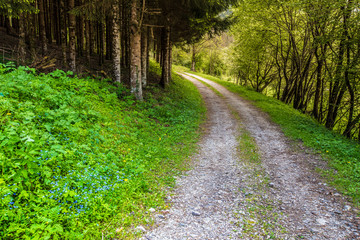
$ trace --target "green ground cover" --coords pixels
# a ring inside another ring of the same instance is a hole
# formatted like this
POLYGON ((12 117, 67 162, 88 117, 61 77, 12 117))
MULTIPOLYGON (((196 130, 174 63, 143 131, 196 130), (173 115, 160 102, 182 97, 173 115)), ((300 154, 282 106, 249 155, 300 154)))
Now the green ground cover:
POLYGON ((233 92, 249 100, 269 115, 274 122, 280 125, 285 135, 296 141, 300 141, 306 146, 311 148, 317 153, 322 155, 324 159, 327 159, 331 169, 322 171, 324 175, 328 178, 329 182, 336 186, 338 190, 349 196, 357 206, 360 202, 360 143, 347 139, 342 136, 327 129, 308 116, 307 116, 278 100, 256 92, 249 88, 245 88, 209 75, 187 71, 218 83, 224 86, 233 92))
MULTIPOLYGON (((205 109, 199 93, 192 84, 175 75, 173 83, 167 90, 162 90, 153 85, 147 87, 144 102, 136 102, 124 87, 111 85, 107 82, 88 78, 82 79, 59 70, 46 75, 36 74, 35 70, 24 67, 17 68, 0 63, 0 239, 96 239, 105 238, 134 239, 136 226, 151 224, 148 208, 162 209, 167 207, 164 199, 166 187, 174 184, 173 177, 186 168, 188 157, 195 149, 199 134, 198 130, 204 116, 205 109)), ((153 74, 161 70, 152 63, 151 70, 153 74)))

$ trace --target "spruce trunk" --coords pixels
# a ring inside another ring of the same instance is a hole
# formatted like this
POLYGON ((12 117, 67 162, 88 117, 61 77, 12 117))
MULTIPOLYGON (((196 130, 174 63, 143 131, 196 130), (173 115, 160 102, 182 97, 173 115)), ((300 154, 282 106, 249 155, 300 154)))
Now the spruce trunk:
POLYGON ((45 19, 44 4, 43 0, 39 0, 38 2, 39 12, 39 26, 41 45, 42 49, 42 53, 44 56, 47 52, 47 41, 46 36, 45 19))
POLYGON ((148 35, 148 28, 146 27, 144 27, 141 36, 141 69, 142 85, 145 86, 147 85, 147 65, 148 47, 148 39, 147 41, 148 35))
MULTIPOLYGON (((70 69, 74 72, 76 72, 76 18, 74 14, 69 14, 69 61, 70 69)), ((74 0, 69 0, 69 7, 71 11, 75 6, 75 4, 74 0)))
POLYGON ((160 85, 164 88, 169 85, 170 81, 169 71, 170 67, 170 28, 171 27, 167 26, 166 27, 162 29, 162 35, 161 39, 162 43, 162 74, 161 78, 160 85))
POLYGON ((141 70, 141 36, 139 23, 138 18, 138 0, 132 0, 131 5, 131 12, 130 35, 130 81, 131 91, 139 101, 143 99, 142 93, 141 70))
POLYGON ((26 47, 25 36, 26 36, 25 32, 25 28, 24 13, 22 13, 19 18, 19 61, 20 65, 24 65, 25 64, 26 54, 26 47))
POLYGON ((116 0, 113 5, 113 16, 112 31, 113 35, 112 40, 112 49, 113 67, 114 81, 120 83, 121 81, 121 50, 120 33, 120 29, 119 20, 120 22, 119 15, 119 2, 120 1, 116 0))

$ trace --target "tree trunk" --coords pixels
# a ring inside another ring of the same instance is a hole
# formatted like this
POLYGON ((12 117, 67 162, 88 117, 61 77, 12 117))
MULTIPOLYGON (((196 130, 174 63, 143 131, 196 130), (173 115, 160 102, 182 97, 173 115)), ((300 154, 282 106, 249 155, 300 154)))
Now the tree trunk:
POLYGON ((172 81, 172 64, 173 60, 172 55, 172 47, 171 38, 169 41, 169 81, 172 81))
POLYGON ((9 17, 5 17, 5 21, 6 31, 8 35, 12 34, 13 30, 11 24, 11 18, 9 17))
POLYGON ((62 61, 64 65, 67 65, 67 46, 66 48, 67 42, 67 38, 66 19, 66 12, 64 0, 60 0, 60 21, 61 37, 61 41, 62 57, 62 61))
POLYGON ((102 22, 98 22, 97 24, 98 32, 97 31, 98 39, 98 49, 99 65, 102 66, 104 62, 104 24, 102 22))
POLYGON ((330 91, 328 105, 328 112, 326 121, 325 126, 329 129, 333 129, 335 125, 336 120, 338 113, 338 109, 343 97, 345 92, 346 86, 342 78, 342 74, 344 65, 344 61, 348 35, 348 19, 350 18, 351 12, 348 11, 348 8, 352 1, 349 1, 347 6, 340 7, 343 12, 342 31, 342 39, 340 40, 338 54, 337 65, 336 67, 333 88, 330 88, 330 91))
POLYGON ((162 36, 161 35, 161 30, 160 33, 157 34, 156 45, 156 60, 161 66, 162 62, 161 55, 162 51, 161 47, 162 43, 162 39, 161 41, 162 36))
MULTIPOLYGON (((113 19, 111 19, 111 16, 106 16, 106 42, 106 60, 112 60, 112 56, 113 56, 112 52, 113 46, 112 47, 113 39, 113 35, 114 33, 112 32, 114 28, 113 27, 113 19)), ((114 14, 113 12, 112 14, 114 14)))
POLYGON ((78 29, 77 34, 78 34, 77 38, 78 46, 78 50, 79 56, 84 56, 85 37, 85 33, 84 22, 85 24, 84 17, 82 16, 80 16, 76 19, 78 19, 77 28, 78 29))
POLYGON ((139 23, 138 18, 138 9, 139 5, 137 0, 132 0, 131 5, 131 11, 130 34, 130 81, 131 91, 139 101, 143 99, 142 93, 141 70, 141 36, 139 23))
POLYGON ((39 31, 41 43, 42 50, 42 54, 45 55, 46 55, 48 49, 47 44, 46 34, 45 21, 44 4, 43 0, 39 0, 38 2, 39 14, 39 31))
POLYGON ((196 57, 195 44, 192 44, 192 49, 191 47, 192 52, 191 59, 191 71, 196 72, 196 57))
POLYGON ((35 14, 29 14, 29 20, 28 24, 29 28, 29 44, 31 59, 34 60, 35 60, 36 56, 36 38, 35 23, 36 25, 35 18, 35 14))
POLYGON ((114 81, 120 83, 121 81, 121 52, 120 31, 119 20, 120 22, 119 15, 119 11, 120 13, 119 6, 119 0, 116 0, 113 4, 113 11, 112 34, 113 32, 112 41, 112 51, 113 67, 114 81))
POLYGON ((48 44, 52 44, 53 39, 52 36, 52 30, 53 26, 52 21, 52 17, 54 13, 53 11, 55 7, 51 6, 48 5, 52 5, 52 0, 50 3, 48 0, 44 0, 45 23, 46 35, 48 42, 48 44))
POLYGON ((148 47, 148 28, 144 26, 141 35, 141 69, 142 85, 143 87, 147 85, 147 65, 148 47))
POLYGON ((170 61, 170 28, 171 27, 167 26, 162 29, 162 39, 161 37, 162 43, 162 74, 161 78, 160 85, 164 88, 168 86, 170 82, 170 78, 169 74, 170 64, 169 59, 170 61))
POLYGON ((322 78, 323 60, 318 55, 317 50, 315 50, 315 55, 318 63, 317 70, 317 78, 316 83, 315 96, 314 100, 313 109, 312 113, 315 119, 319 120, 319 107, 320 97, 322 82, 323 81, 322 78))
POLYGON ((147 45, 146 62, 146 73, 145 73, 147 77, 149 76, 150 62, 150 48, 152 39, 151 34, 150 28, 149 30, 148 28, 147 35, 148 33, 147 38, 147 45))
POLYGON ((97 26, 94 21, 90 21, 90 46, 91 46, 89 50, 90 50, 90 55, 93 55, 97 53, 97 33, 96 26, 97 26))
POLYGON ((91 30, 90 25, 90 21, 88 20, 86 20, 85 23, 86 42, 86 48, 85 52, 88 65, 90 66, 91 60, 91 40, 90 35, 91 33, 90 28, 91 30))
POLYGON ((19 19, 19 61, 20 65, 25 65, 26 55, 26 44, 25 39, 26 35, 25 32, 25 24, 24 13, 21 13, 19 19))
MULTIPOLYGON (((76 72, 76 18, 74 14, 69 14, 69 61, 70 69, 74 72, 76 72)), ((69 9, 71 10, 75 7, 75 3, 74 0, 69 0, 69 9)))
POLYGON ((54 34, 56 41, 56 43, 59 47, 61 44, 61 38, 60 17, 60 7, 59 0, 55 0, 57 1, 54 4, 54 12, 53 19, 55 31, 54 30, 54 34))
MULTIPOLYGON (((356 124, 359 120, 360 119, 353 119, 355 107, 355 95, 354 88, 350 80, 350 74, 349 70, 351 63, 351 51, 350 46, 347 42, 346 49, 347 62, 346 64, 344 77, 345 83, 349 93, 350 97, 350 106, 349 111, 348 122, 345 130, 343 133, 343 135, 349 138, 351 138, 351 133, 356 124)), ((348 35, 348 39, 350 42, 350 38, 348 35)))

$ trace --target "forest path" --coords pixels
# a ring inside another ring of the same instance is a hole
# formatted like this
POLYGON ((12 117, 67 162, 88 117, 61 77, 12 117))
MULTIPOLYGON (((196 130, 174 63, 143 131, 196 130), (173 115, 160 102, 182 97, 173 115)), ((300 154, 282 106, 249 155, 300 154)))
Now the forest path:
POLYGON ((178 180, 171 207, 169 211, 155 216, 158 227, 147 233, 142 239, 154 240, 179 239, 271 239, 360 239, 358 219, 350 206, 341 195, 321 181, 319 175, 314 171, 316 167, 324 167, 324 162, 300 146, 295 146, 284 136, 279 128, 269 120, 267 115, 252 106, 249 102, 230 92, 225 88, 209 80, 191 74, 182 75, 198 87, 208 108, 208 116, 205 135, 199 145, 199 153, 193 156, 196 161, 192 170, 178 180), (255 164, 241 157, 241 149, 237 149, 239 145, 238 138, 247 131, 256 142, 261 159, 261 163, 255 164), (218 95, 198 80, 206 83, 218 91, 218 95))

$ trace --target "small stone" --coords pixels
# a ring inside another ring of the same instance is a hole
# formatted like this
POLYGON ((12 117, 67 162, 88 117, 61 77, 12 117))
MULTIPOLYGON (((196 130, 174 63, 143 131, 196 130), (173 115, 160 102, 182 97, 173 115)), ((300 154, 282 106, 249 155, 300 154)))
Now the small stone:
POLYGON ((186 224, 184 223, 179 223, 179 226, 182 227, 186 227, 186 224))
POLYGON ((339 215, 343 213, 341 211, 335 210, 334 212, 335 214, 339 214, 339 215))
POLYGON ((269 183, 269 187, 274 188, 275 184, 271 182, 269 183))
POLYGON ((350 211, 351 210, 351 206, 347 205, 344 206, 344 211, 350 211))
POLYGON ((146 232, 146 230, 143 226, 139 226, 134 229, 140 232, 146 232))
POLYGON ((154 213, 156 210, 154 208, 150 208, 149 211, 149 212, 154 213))
POLYGON ((156 216, 160 219, 165 219, 165 216, 160 214, 156 216))
POLYGON ((327 223, 328 222, 324 219, 320 218, 316 220, 317 223, 321 225, 326 225, 327 223))
POLYGON ((194 216, 200 216, 201 214, 199 212, 193 211, 192 214, 194 216))

